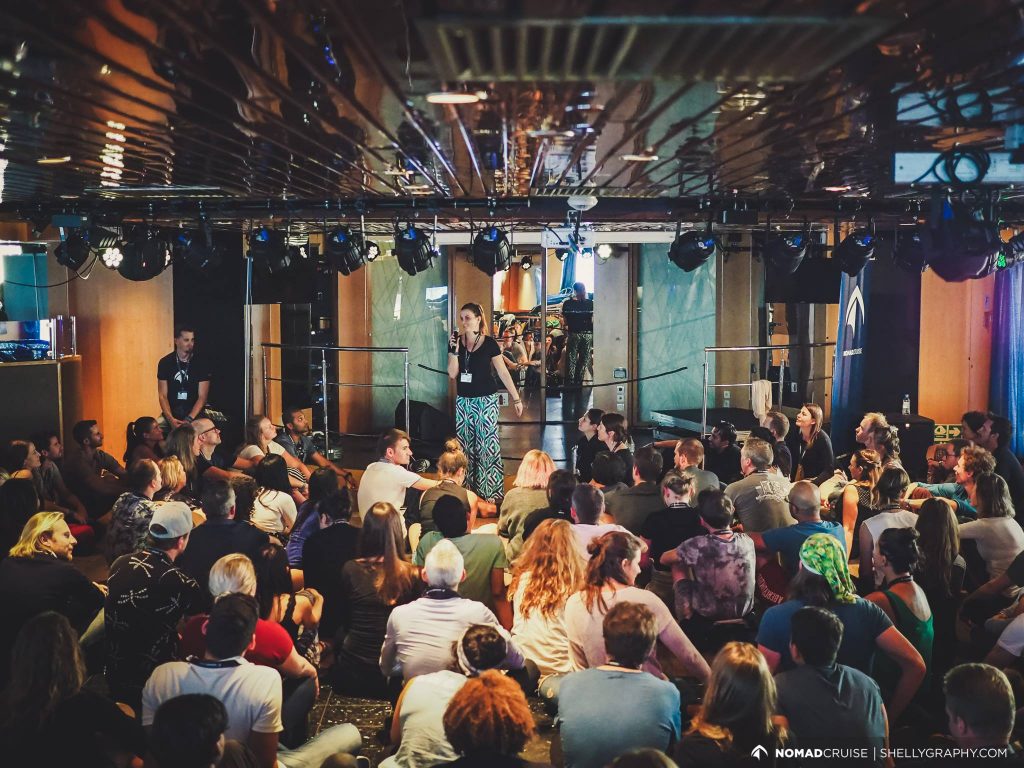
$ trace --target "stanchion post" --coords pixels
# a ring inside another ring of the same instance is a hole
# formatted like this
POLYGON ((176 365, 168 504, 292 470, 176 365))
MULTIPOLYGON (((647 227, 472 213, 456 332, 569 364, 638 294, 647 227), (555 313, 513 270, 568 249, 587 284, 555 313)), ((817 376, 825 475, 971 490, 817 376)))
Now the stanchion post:
POLYGON ((408 348, 404 353, 404 406, 405 428, 407 432, 411 435, 410 415, 410 404, 409 377, 410 365, 408 348))
POLYGON ((325 456, 328 456, 329 446, 328 398, 327 383, 326 358, 326 350, 321 347, 321 391, 323 399, 323 406, 324 442, 325 456))
POLYGON ((267 362, 267 348, 261 345, 262 355, 263 392, 263 414, 266 415, 269 411, 269 407, 268 392, 269 384, 267 362))
POLYGON ((709 362, 708 350, 704 349, 703 376, 702 418, 702 424, 701 439, 703 439, 707 430, 707 400, 709 376, 708 366, 709 362))

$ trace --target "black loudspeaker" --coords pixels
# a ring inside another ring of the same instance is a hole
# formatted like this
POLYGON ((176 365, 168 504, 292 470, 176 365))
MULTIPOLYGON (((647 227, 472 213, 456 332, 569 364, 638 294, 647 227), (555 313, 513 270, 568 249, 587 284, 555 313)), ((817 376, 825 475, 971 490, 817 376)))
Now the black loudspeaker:
POLYGON ((411 438, 433 443, 442 444, 446 439, 454 434, 454 426, 447 415, 426 403, 419 401, 410 401, 410 425, 405 425, 404 399, 396 406, 395 417, 395 423, 398 427, 408 432, 411 438))
POLYGON ((916 414, 904 415, 897 413, 888 413, 884 415, 888 422, 898 428, 900 442, 901 462, 913 481, 925 480, 927 473, 926 453, 928 448, 934 441, 934 420, 916 414))

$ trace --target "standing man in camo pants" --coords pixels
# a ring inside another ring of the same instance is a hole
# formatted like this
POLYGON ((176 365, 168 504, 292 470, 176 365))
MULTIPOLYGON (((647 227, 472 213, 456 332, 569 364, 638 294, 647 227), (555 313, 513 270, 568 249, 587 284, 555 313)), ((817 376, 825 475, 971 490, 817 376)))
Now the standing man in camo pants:
POLYGON ((586 286, 579 281, 573 284, 574 296, 563 303, 561 310, 567 331, 567 361, 566 370, 567 384, 578 387, 582 384, 586 370, 590 367, 591 356, 593 347, 593 318, 594 304, 593 299, 587 298, 586 286))

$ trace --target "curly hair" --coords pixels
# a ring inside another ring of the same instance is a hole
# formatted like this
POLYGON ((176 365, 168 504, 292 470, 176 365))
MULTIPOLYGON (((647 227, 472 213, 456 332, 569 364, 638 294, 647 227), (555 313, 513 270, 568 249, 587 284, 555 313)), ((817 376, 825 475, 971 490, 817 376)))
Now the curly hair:
POLYGON ((514 681, 497 671, 488 670, 466 682, 450 701, 443 717, 445 735, 456 752, 463 755, 478 754, 484 752, 506 756, 516 756, 536 732, 534 719, 521 687, 514 681))
POLYGON ((562 611, 569 596, 580 590, 584 580, 585 564, 579 553, 571 524, 565 520, 548 519, 542 522, 526 541, 524 548, 515 564, 509 592, 510 599, 514 596, 524 576, 528 575, 529 587, 517 606, 523 617, 527 619, 533 610, 538 610, 544 618, 554 618, 562 611))

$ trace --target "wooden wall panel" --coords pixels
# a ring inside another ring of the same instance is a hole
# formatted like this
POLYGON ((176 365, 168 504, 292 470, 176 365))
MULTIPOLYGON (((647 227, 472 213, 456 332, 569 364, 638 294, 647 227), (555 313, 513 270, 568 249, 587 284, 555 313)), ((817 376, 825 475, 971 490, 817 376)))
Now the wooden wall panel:
POLYGON ((960 283, 947 283, 928 270, 922 277, 919 376, 919 412, 939 423, 957 423, 966 410, 988 408, 991 356, 991 328, 994 276, 960 283))
POLYGON ((119 460, 125 449, 125 431, 127 423, 143 415, 159 416, 160 410, 157 393, 156 370, 158 359, 173 349, 173 308, 172 275, 169 270, 151 281, 137 282, 126 280, 117 273, 97 265, 87 280, 74 280, 69 287, 70 306, 77 319, 78 349, 82 359, 82 418, 96 419, 105 435, 105 449, 119 460))

